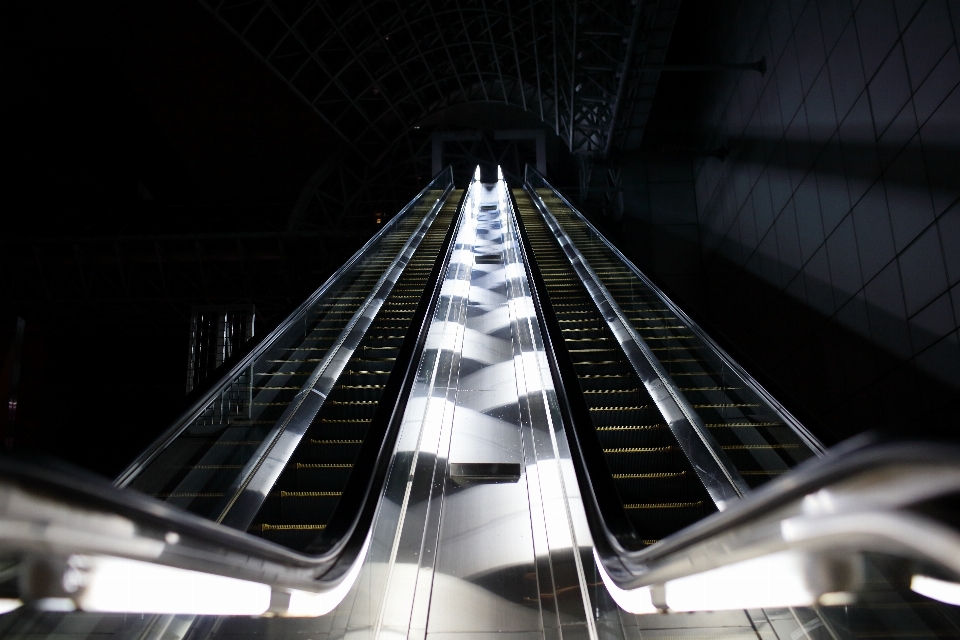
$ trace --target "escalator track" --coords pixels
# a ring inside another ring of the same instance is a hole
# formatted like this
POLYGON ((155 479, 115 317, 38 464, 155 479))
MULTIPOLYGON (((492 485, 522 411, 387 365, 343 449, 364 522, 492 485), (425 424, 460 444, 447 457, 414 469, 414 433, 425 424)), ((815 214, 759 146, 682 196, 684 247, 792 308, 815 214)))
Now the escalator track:
POLYGON ((624 510, 643 544, 649 545, 715 511, 713 503, 644 386, 527 194, 521 190, 514 190, 518 213, 532 249, 531 270, 539 273, 546 290, 544 296, 562 331, 563 345, 553 345, 560 352, 564 350, 573 363, 577 378, 576 385, 567 382, 567 393, 581 393, 587 405, 595 433, 624 510))
POLYGON ((628 266, 592 235, 589 229, 551 189, 537 189, 536 193, 572 241, 616 302, 633 328, 644 341, 701 419, 713 438, 749 487, 754 488, 782 474, 804 460, 814 457, 814 453, 785 422, 715 355, 707 344, 651 289, 638 279, 628 266))
MULTIPOLYGON (((239 474, 259 449, 270 432, 341 334, 344 328, 420 223, 422 216, 405 216, 383 239, 376 254, 366 259, 356 274, 341 285, 339 293, 320 301, 305 317, 303 330, 272 348, 266 357, 248 369, 240 383, 232 385, 236 392, 226 394, 206 408, 179 437, 163 450, 157 458, 134 478, 129 486, 204 517, 215 518, 221 511, 227 493, 239 474)), ((430 208, 428 202, 417 205, 422 212, 430 208)), ((427 194, 436 197, 442 192, 434 191, 427 194)))
POLYGON ((304 550, 325 530, 339 502, 391 374, 394 370, 401 347, 411 331, 416 309, 427 289, 445 237, 457 213, 461 192, 453 191, 397 281, 299 445, 248 531, 296 550, 304 550))

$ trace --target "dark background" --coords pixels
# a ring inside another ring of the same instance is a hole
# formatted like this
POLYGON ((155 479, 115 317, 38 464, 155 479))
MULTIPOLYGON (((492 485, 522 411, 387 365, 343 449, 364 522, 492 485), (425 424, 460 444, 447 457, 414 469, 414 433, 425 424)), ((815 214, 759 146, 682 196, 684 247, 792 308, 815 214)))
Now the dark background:
MULTIPOLYGON (((958 157, 960 104, 959 10, 946 0, 708 2, 683 0, 669 43, 669 65, 767 60, 768 73, 730 71, 662 73, 641 144, 615 150, 591 166, 611 173, 618 202, 597 197, 583 177, 585 164, 556 137, 548 137, 549 178, 614 237, 622 249, 828 445, 873 428, 898 436, 956 438, 960 390, 960 230, 958 157)), ((17 316, 26 320, 17 423, 3 426, 15 449, 50 454, 113 477, 169 423, 183 405, 189 314, 193 305, 251 303, 257 306, 257 335, 263 336, 375 231, 374 214, 396 211, 430 179, 419 155, 400 178, 379 178, 380 189, 336 220, 318 218, 302 229, 289 230, 289 216, 309 179, 344 144, 314 110, 198 1, 73 3, 39 0, 3 5, 0 132, 5 200, 0 236, 0 357, 4 357, 0 397, 9 398, 10 350, 17 316)), ((539 118, 511 107, 470 103, 425 119, 409 137, 410 158, 422 153, 433 128, 536 128, 539 118)), ((450 152, 461 182, 479 160, 489 170, 510 153, 511 177, 533 158, 533 146, 496 147, 489 144, 450 152)))

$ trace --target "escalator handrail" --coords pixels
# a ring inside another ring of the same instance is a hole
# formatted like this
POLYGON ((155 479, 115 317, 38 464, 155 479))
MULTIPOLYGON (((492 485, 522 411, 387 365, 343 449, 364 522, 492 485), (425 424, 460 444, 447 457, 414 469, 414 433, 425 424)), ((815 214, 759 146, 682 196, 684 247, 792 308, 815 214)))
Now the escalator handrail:
MULTIPOLYGON (((304 554, 210 521, 135 491, 119 489, 106 480, 81 471, 57 469, 4 456, 0 460, 0 486, 18 486, 31 493, 56 501, 72 512, 88 511, 121 516, 129 519, 139 526, 162 532, 175 532, 181 539, 179 545, 189 547, 191 541, 199 542, 209 555, 205 560, 221 568, 224 575, 236 575, 238 567, 249 570, 253 563, 268 564, 272 583, 309 588, 318 586, 316 579, 331 567, 334 554, 304 554)), ((782 477, 762 486, 724 512, 719 512, 640 551, 629 551, 612 544, 605 551, 602 544, 597 547, 603 561, 626 567, 635 576, 641 576, 656 564, 680 557, 691 547, 718 537, 729 531, 766 519, 771 512, 790 502, 879 470, 911 466, 960 469, 960 448, 950 445, 919 442, 868 444, 860 443, 837 447, 830 456, 807 460, 782 477)), ((604 538, 615 542, 615 538, 596 527, 603 525, 603 516, 595 510, 596 497, 585 493, 584 503, 595 544, 604 538)), ((929 485, 938 485, 936 476, 930 476, 929 485)), ((574 456, 580 455, 576 447, 570 447, 574 456)), ((195 552, 193 562, 200 557, 195 552)))
POLYGON ((449 196, 449 190, 436 200, 398 254, 380 276, 378 281, 335 340, 294 399, 271 429, 239 475, 227 490, 219 506, 220 515, 214 520, 239 529, 247 528, 266 498, 266 494, 279 478, 280 467, 267 462, 282 460, 282 466, 286 465, 303 435, 322 407, 340 375, 334 362, 345 366, 375 317, 367 312, 373 309, 382 309, 394 286, 435 221, 449 196), (285 446, 280 445, 285 438, 285 446))
POLYGON ((692 319, 679 307, 576 208, 566 197, 531 166, 526 165, 526 183, 534 194, 536 187, 530 180, 531 175, 554 193, 587 228, 639 279, 685 324, 735 373, 750 389, 759 395, 817 456, 823 456, 826 450, 824 445, 794 416, 750 374, 741 366, 692 319))
MULTIPOLYGON (((941 443, 911 442, 879 443, 867 436, 854 438, 833 448, 826 457, 808 459, 783 476, 760 487, 725 511, 716 513, 642 550, 620 552, 610 559, 614 569, 625 568, 631 576, 617 581, 628 588, 652 584, 651 575, 664 567, 686 561, 693 549, 700 551, 726 536, 753 531, 757 534, 751 542, 758 546, 771 542, 770 531, 762 526, 783 515, 788 517, 804 510, 804 501, 847 485, 854 496, 862 496, 863 508, 852 514, 836 514, 863 517, 881 513, 910 513, 921 517, 932 529, 945 524, 947 529, 954 529, 950 525, 924 513, 923 503, 935 498, 956 494, 960 488, 958 483, 945 484, 937 480, 937 473, 949 468, 954 475, 960 476, 960 447, 941 443), (899 469, 911 482, 902 494, 892 490, 887 497, 870 488, 879 473, 893 476, 899 469)), ((738 558, 724 559, 719 552, 722 544, 712 551, 717 567, 734 562, 738 558)), ((960 566, 958 562, 946 569, 956 574, 960 566)), ((842 550, 848 554, 857 550, 846 545, 842 550)), ((960 559, 960 544, 955 550, 960 559)), ((924 549, 914 548, 921 556, 924 549)), ((773 530, 780 533, 777 525, 773 530)))
MULTIPOLYGON (((440 296, 444 272, 449 263, 452 243, 462 220, 463 200, 462 196, 455 217, 446 233, 431 275, 433 286, 426 291, 411 323, 412 330, 404 341, 398 360, 405 355, 406 361, 391 374, 381 400, 387 400, 376 413, 368 435, 382 434, 382 438, 367 438, 371 445, 360 454, 368 459, 374 472, 368 477, 352 476, 344 490, 341 503, 350 502, 346 509, 335 511, 332 530, 341 536, 318 553, 301 553, 198 516, 136 491, 119 488, 105 480, 82 470, 32 463, 9 457, 0 457, 0 515, 5 505, 3 497, 12 486, 61 505, 66 518, 79 513, 114 515, 129 519, 143 532, 160 542, 175 533, 177 542, 168 544, 171 556, 158 559, 161 564, 262 582, 275 586, 317 591, 334 586, 358 559, 373 522, 389 467, 409 391, 415 379, 433 314, 440 296)), ((131 557, 126 545, 119 541, 113 556, 131 557)))
MULTIPOLYGON (((427 281, 428 285, 416 309, 408 332, 399 349, 395 365, 386 383, 353 468, 372 470, 368 478, 352 474, 343 490, 334 513, 319 539, 308 551, 352 555, 359 551, 373 517, 377 501, 373 499, 385 482, 394 448, 409 397, 426 343, 427 336, 440 295, 444 274, 449 264, 452 244, 462 223, 464 203, 469 191, 465 188, 457 205, 455 217, 452 221, 441 244, 437 259, 427 281)), ((341 563, 345 571, 348 563, 341 563)))
POLYGON ((452 169, 450 165, 438 174, 347 261, 301 304, 270 332, 258 341, 252 342, 241 351, 236 359, 232 358, 220 368, 223 372, 219 377, 213 376, 191 393, 188 407, 173 421, 172 425, 132 462, 114 481, 117 486, 126 487, 145 466, 170 445, 241 373, 260 357, 293 325, 334 286, 339 279, 362 259, 366 252, 390 230, 415 203, 419 202, 430 189, 444 183, 445 188, 439 199, 444 200, 453 188, 452 169))
POLYGON ((610 292, 541 197, 527 184, 525 188, 532 203, 539 212, 547 228, 554 238, 605 323, 613 333, 622 353, 647 391, 714 504, 722 511, 729 502, 740 500, 748 490, 747 484, 689 401, 646 342, 632 325, 610 292))
MULTIPOLYGON (((921 478, 919 490, 885 498, 864 494, 865 515, 893 512, 896 517, 911 513, 911 509, 934 495, 957 493, 960 482, 943 487, 931 470, 950 468, 960 477, 960 447, 922 442, 888 443, 869 435, 859 436, 831 449, 829 455, 809 459, 782 476, 752 491, 723 511, 714 514, 645 548, 632 547, 630 536, 623 537, 625 515, 619 502, 610 493, 609 472, 604 461, 590 454, 590 439, 581 435, 593 428, 589 415, 577 411, 576 390, 564 391, 563 377, 572 375, 564 367, 555 318, 544 312, 541 297, 544 285, 532 256, 532 249, 525 229, 521 226, 521 247, 527 257, 527 271, 535 306, 545 326, 544 347, 556 387, 562 420, 572 427, 566 432, 573 435, 570 450, 596 554, 608 576, 619 588, 628 589, 654 585, 669 575, 680 577, 698 572, 689 561, 691 553, 697 553, 701 562, 704 555, 717 567, 743 560, 742 550, 738 557, 722 544, 732 536, 753 530, 768 532, 760 526, 770 522, 771 514, 842 485, 855 485, 856 481, 900 469, 912 470, 912 479, 921 478)), ((900 551, 924 556, 922 545, 899 544, 900 551)), ((761 539, 751 541, 759 546, 778 542, 761 539)), ((920 521, 935 527, 939 521, 921 517, 920 521)), ((958 563, 953 567, 940 566, 956 574, 958 563)), ((892 535, 887 542, 899 545, 892 535)))

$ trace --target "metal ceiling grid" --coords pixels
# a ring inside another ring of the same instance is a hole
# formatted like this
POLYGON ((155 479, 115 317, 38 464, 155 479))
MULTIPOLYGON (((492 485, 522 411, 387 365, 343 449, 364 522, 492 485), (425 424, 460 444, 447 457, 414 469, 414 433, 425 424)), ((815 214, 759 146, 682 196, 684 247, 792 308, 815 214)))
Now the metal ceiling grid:
POLYGON ((631 113, 634 103, 653 93, 642 89, 655 83, 660 71, 640 72, 634 63, 639 58, 661 64, 680 0, 643 1, 475 0, 468 2, 448 0, 408 3, 386 0, 335 3, 325 0, 200 0, 318 112, 347 145, 373 166, 380 163, 393 145, 422 118, 457 104, 480 101, 506 103, 536 115, 576 153, 608 153, 621 122, 637 127, 631 113))

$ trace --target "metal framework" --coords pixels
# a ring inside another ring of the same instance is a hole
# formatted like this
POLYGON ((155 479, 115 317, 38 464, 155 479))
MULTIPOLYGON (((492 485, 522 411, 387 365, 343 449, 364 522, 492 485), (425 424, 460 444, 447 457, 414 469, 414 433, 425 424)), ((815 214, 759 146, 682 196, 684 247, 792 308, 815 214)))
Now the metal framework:
POLYGON ((471 102, 494 102, 518 108, 537 118, 574 154, 604 158, 614 150, 638 148, 681 0, 435 0, 430 2, 297 0, 199 0, 298 94, 341 138, 349 156, 329 164, 304 192, 289 229, 342 224, 345 218, 389 207, 430 176, 428 133, 420 130, 417 123, 450 107, 471 102))

